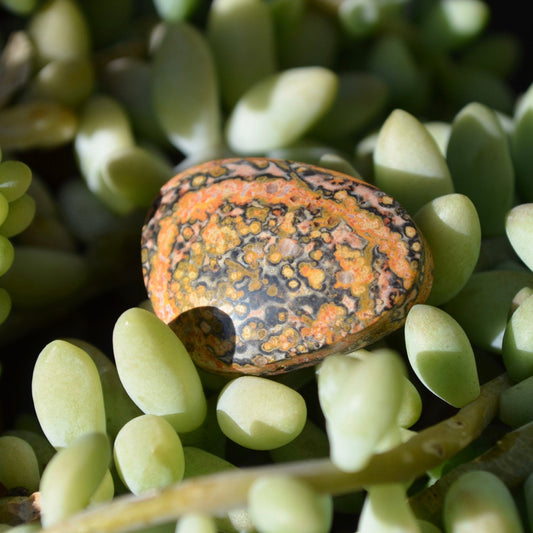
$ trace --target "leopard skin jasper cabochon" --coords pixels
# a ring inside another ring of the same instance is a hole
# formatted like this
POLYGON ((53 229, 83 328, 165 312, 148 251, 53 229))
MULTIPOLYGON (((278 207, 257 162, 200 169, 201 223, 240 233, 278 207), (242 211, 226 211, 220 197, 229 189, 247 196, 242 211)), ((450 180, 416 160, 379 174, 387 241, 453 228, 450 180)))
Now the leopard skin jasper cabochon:
POLYGON ((260 158, 215 160, 190 168, 176 176, 163 186, 148 216, 142 232, 142 262, 145 285, 156 314, 176 332, 197 365, 207 371, 224 374, 276 374, 315 364, 328 355, 362 347, 378 340, 402 325, 411 306, 428 298, 432 280, 432 259, 423 238, 404 209, 390 196, 371 185, 348 175, 298 162, 260 158))

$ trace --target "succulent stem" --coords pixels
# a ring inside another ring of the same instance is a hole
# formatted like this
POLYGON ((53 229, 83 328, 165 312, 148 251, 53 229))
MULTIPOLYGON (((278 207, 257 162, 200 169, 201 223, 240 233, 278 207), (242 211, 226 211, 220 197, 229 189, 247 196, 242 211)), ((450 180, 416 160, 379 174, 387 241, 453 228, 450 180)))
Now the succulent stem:
POLYGON ((127 495, 75 515, 56 526, 44 529, 42 533, 55 533, 104 531, 111 533, 130 531, 143 527, 178 520, 185 512, 200 512, 214 515, 246 505, 248 491, 253 482, 260 477, 272 474, 292 476, 306 482, 318 491, 333 494, 343 494, 379 483, 404 482, 412 480, 454 455, 479 436, 497 412, 499 395, 510 385, 507 376, 501 375, 483 386, 477 399, 458 411, 455 415, 420 432, 398 447, 373 456, 364 468, 354 473, 343 472, 335 467, 329 459, 321 459, 233 470, 212 475, 189 479, 161 490, 153 491, 141 496, 127 495))

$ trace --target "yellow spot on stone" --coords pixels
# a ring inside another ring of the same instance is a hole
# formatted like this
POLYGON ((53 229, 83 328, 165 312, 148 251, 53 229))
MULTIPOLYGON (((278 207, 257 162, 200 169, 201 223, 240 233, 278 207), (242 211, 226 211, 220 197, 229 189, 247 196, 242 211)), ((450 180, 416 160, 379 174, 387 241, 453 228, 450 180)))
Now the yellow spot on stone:
POLYGON ((261 221, 265 221, 267 217, 269 210, 267 207, 252 206, 248 206, 246 210, 246 217, 250 219, 257 219, 261 221))
POLYGON ((241 337, 244 339, 242 340, 248 341, 252 339, 252 328, 246 324, 241 331, 241 337))
POLYGON ((237 304, 234 308, 236 313, 240 316, 246 316, 247 312, 247 308, 246 306, 241 304, 237 304))
POLYGON ((313 250, 310 254, 310 256, 313 260, 318 261, 320 261, 323 256, 323 251, 318 249, 317 250, 313 250))
POLYGON ((289 288, 294 289, 298 288, 299 284, 298 280, 294 279, 293 279, 288 282, 288 284, 289 288))
POLYGON ((286 278, 290 278, 294 276, 294 269, 289 265, 284 265, 282 268, 281 272, 284 277, 286 278))
POLYGON ((282 257, 281 253, 277 250, 274 250, 269 253, 268 258, 271 263, 276 264, 280 262, 282 258, 282 257))
POLYGON ((210 168, 209 173, 209 175, 213 177, 218 177, 223 175, 227 172, 226 168, 220 165, 214 165, 210 168))
POLYGON ((253 291, 260 290, 262 285, 260 281, 256 279, 253 280, 252 279, 248 285, 248 290, 252 292, 253 291))
POLYGON ((410 238, 412 238, 417 235, 415 234, 417 233, 415 228, 412 226, 406 226, 405 231, 406 235, 410 238))
POLYGON ((266 353, 276 350, 287 351, 294 347, 297 343, 300 337, 297 331, 293 328, 288 328, 283 330, 280 335, 275 335, 270 337, 266 342, 261 345, 261 347, 266 353))
POLYGON ((195 176, 194 176, 191 181, 192 184, 194 188, 202 186, 206 181, 206 175, 204 174, 199 174, 195 176))
POLYGON ((252 221, 250 225, 250 232, 253 234, 258 234, 261 230, 261 223, 258 221, 252 221))
POLYGON ((280 234, 290 235, 297 231, 293 224, 294 218, 294 212, 288 212, 283 218, 281 223, 279 227, 280 234))
POLYGON ((194 235, 193 231, 190 227, 186 227, 182 230, 181 234, 185 240, 189 240, 194 235))
POLYGON ((322 240, 326 243, 330 243, 332 240, 332 239, 331 235, 327 232, 322 232, 321 235, 322 240))
POLYGON ((270 285, 267 289, 267 295, 271 297, 273 297, 277 295, 278 294, 278 290, 276 286, 274 285, 270 285))
POLYGON ((299 266, 299 271, 301 275, 307 279, 309 284, 313 289, 318 290, 320 289, 325 279, 325 275, 324 271, 320 269, 315 267, 309 263, 301 263, 299 266))
POLYGON ((234 248, 240 244, 241 240, 236 231, 229 227, 220 225, 218 215, 210 218, 208 223, 200 233, 205 245, 205 252, 219 256, 224 254, 229 250, 234 248))

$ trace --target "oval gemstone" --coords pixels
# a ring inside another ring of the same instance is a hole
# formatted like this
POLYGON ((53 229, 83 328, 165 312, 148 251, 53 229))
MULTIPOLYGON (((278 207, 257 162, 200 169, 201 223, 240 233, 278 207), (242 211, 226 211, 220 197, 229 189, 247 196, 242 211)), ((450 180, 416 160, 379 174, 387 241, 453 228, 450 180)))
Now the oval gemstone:
POLYGON ((390 196, 372 185, 345 174, 298 162, 260 158, 239 158, 213 161, 184 170, 163 186, 149 213, 142 232, 142 261, 144 281, 156 315, 172 328, 185 345, 196 364, 207 371, 225 374, 277 374, 315 364, 328 355, 364 347, 402 326, 409 309, 427 298, 432 283, 432 258, 422 236, 405 210, 390 196))

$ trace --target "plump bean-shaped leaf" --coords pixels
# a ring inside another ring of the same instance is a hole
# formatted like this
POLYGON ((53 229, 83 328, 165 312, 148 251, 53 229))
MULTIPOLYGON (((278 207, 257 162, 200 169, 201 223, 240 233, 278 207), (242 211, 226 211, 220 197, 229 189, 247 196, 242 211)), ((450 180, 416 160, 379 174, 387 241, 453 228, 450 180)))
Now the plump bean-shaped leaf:
POLYGON ((339 4, 339 19, 343 28, 349 35, 360 38, 368 36, 374 33, 380 22, 381 18, 378 3, 371 0, 345 0, 339 4))
POLYGON ((510 87, 505 81, 488 71, 460 64, 453 64, 449 63, 442 72, 441 89, 446 98, 453 103, 456 109, 460 108, 473 102, 478 102, 494 110, 508 114, 513 112, 515 97, 510 87))
POLYGON ((335 99, 331 107, 315 125, 312 131, 319 138, 333 140, 356 134, 361 131, 380 115, 384 109, 389 97, 389 90, 387 85, 377 76, 364 72, 350 72, 346 73, 339 73, 339 85, 335 99))
POLYGON ((419 520, 417 520, 420 532, 421 533, 441 533, 441 531, 434 523, 424 520, 417 519, 419 520))
POLYGON ((281 447, 270 450, 270 456, 277 462, 282 462, 325 457, 329 456, 329 445, 326 432, 308 418, 300 434, 291 442, 281 447))
POLYGON ((106 433, 106 421, 102 388, 97 368, 88 354, 80 348, 63 340, 55 340, 46 345, 39 355, 34 367, 32 379, 32 391, 34 407, 40 424, 45 435, 52 445, 57 448, 66 446, 82 435, 95 432, 106 433))
POLYGON ((407 0, 384 0, 377 2, 370 0, 343 0, 339 5, 338 15, 341 25, 350 37, 361 38, 373 36, 379 33, 380 28, 387 25, 389 20, 401 19, 407 0))
POLYGON ((513 314, 522 303, 528 298, 533 295, 533 288, 528 287, 524 287, 517 292, 513 298, 509 312, 509 316, 513 314))
POLYGON ((512 315, 506 327, 502 343, 502 355, 506 370, 510 377, 516 381, 520 381, 533 375, 533 296, 530 296, 519 305, 512 315))
POLYGON ((437 198, 424 206, 416 214, 414 219, 429 244, 434 261, 433 284, 427 303, 433 305, 439 305, 449 300, 459 292, 470 277, 477 263, 481 245, 481 228, 475 206, 467 196, 455 193, 437 198))
POLYGON ((107 46, 116 41, 118 35, 122 35, 130 29, 133 22, 132 20, 135 9, 133 0, 115 0, 111 3, 106 0, 93 0, 80 2, 85 16, 91 32, 91 39, 94 48, 100 49, 107 46))
POLYGON ((447 122, 437 121, 433 121, 429 122, 424 122, 424 126, 436 142, 440 150, 444 157, 445 157, 450 134, 451 132, 451 124, 447 122))
POLYGON ((154 6, 160 18, 168 22, 174 22, 184 20, 190 17, 198 7, 199 1, 197 0, 154 0, 154 6))
POLYGON ((118 472, 122 480, 131 492, 137 495, 154 488, 161 488, 180 481, 183 477, 184 469, 184 459, 183 448, 179 437, 172 426, 162 417, 155 415, 142 415, 127 422, 120 430, 115 440, 113 451, 115 463, 118 472))
POLYGON ((240 154, 263 153, 292 143, 300 139, 329 108, 333 102, 337 89, 337 76, 331 70, 321 67, 301 67, 282 71, 257 82, 243 95, 236 105, 227 122, 226 135, 227 141, 231 149, 240 154))
POLYGON ((474 273, 460 292, 451 300, 443 305, 443 309, 455 319, 465 331, 472 344, 490 351, 500 353, 502 348, 502 341, 508 318, 508 314, 514 297, 522 288, 527 287, 533 288, 533 274, 526 272, 506 270, 493 270, 474 273))
POLYGON ((41 432, 37 432, 37 430, 25 429, 11 429, 3 433, 6 435, 11 435, 24 440, 30 445, 34 452, 38 463, 39 473, 42 473, 46 465, 57 451, 54 448, 41 432))
MULTIPOLYGON (((197 447, 217 455, 224 456, 226 451, 227 441, 218 424, 216 412, 217 395, 214 394, 207 399, 207 411, 205 419, 200 426, 193 431, 179 433, 183 445, 197 447)), ((204 378, 207 372, 199 370, 200 377, 205 391, 206 385, 204 378)), ((222 385, 218 388, 218 392, 228 382, 227 378, 222 385)), ((215 374, 209 374, 209 376, 215 376, 215 374)))
POLYGON ((285 159, 319 165, 322 158, 327 155, 331 155, 341 157, 340 153, 330 147, 323 144, 307 140, 300 140, 289 146, 285 146, 273 149, 266 153, 266 157, 277 159, 285 159))
MULTIPOLYGON (((419 66, 416 58, 406 40, 399 35, 389 33, 378 37, 368 56, 368 68, 370 72, 384 80, 390 90, 390 99, 396 107, 410 110, 414 113, 424 108, 430 97, 428 80, 427 76, 419 66)), ((368 5, 372 3, 367 0, 368 5)))
POLYGON ((450 0, 433 4, 422 21, 420 28, 424 41, 431 46, 443 50, 456 49, 463 46, 480 34, 488 22, 490 15, 490 10, 486 4, 479 0, 450 0))
POLYGON ((241 96, 253 85, 260 80, 274 73, 276 69, 276 62, 273 23, 270 8, 260 0, 216 0, 211 3, 207 20, 206 35, 214 57, 217 69, 222 101, 227 109, 232 109, 241 96))
POLYGON ((88 100, 81 110, 79 126, 74 143, 74 150, 83 176, 90 190, 95 194, 109 207, 116 212, 125 213, 132 209, 132 203, 110 190, 102 175, 102 167, 108 159, 115 151, 133 146, 135 143, 129 119, 120 103, 112 97, 101 95, 95 95, 88 100))
POLYGON ((134 131, 142 138, 163 146, 168 144, 166 136, 155 114, 152 96, 152 63, 147 59, 135 57, 119 57, 108 62, 101 73, 102 82, 109 94, 122 103, 130 119, 134 131))
POLYGON ((533 133, 533 84, 531 84, 518 103, 515 110, 514 117, 514 127, 510 136, 511 144, 511 150, 514 168, 516 173, 516 182, 518 191, 522 200, 526 202, 533 202, 533 161, 531 157, 531 148, 530 140, 533 133))
POLYGON ((85 259, 76 253, 33 246, 20 245, 15 247, 15 253, 12 266, 0 279, 0 285, 8 291, 14 303, 21 308, 34 308, 55 303, 76 294, 84 285, 87 280, 88 271, 85 259))
POLYGON ((35 453, 31 445, 25 440, 19 437, 11 435, 4 435, 0 437, 0 483, 7 489, 20 488, 22 487, 31 493, 38 490, 40 477, 38 461, 35 453))
POLYGON ((110 445, 107 438, 104 434, 96 432, 81 436, 59 451, 52 459, 44 470, 40 485, 41 520, 44 527, 51 527, 71 515, 85 508, 90 502, 91 498, 102 482, 108 470, 111 457, 110 445))
POLYGON ((9 531, 9 533, 38 533, 42 531, 41 524, 30 524, 26 523, 24 524, 20 524, 16 526, 12 527, 6 525, 6 529, 0 529, 0 532, 9 531))
POLYGON ((68 338, 67 341, 84 350, 91 358, 95 364, 101 380, 106 416, 106 429, 112 441, 113 441, 120 429, 130 420, 142 414, 140 410, 133 402, 126 392, 121 382, 115 365, 104 353, 95 346, 83 340, 68 338))
POLYGON ((36 8, 39 3, 38 0, 2 0, 3 7, 17 15, 28 15, 32 13, 36 8))
POLYGON ((367 494, 361 513, 358 525, 358 533, 388 533, 392 530, 404 533, 418 533, 419 529, 416 519, 407 501, 405 487, 399 484, 385 484, 369 487, 367 494))
POLYGON ((152 88, 154 108, 160 123, 172 144, 188 156, 211 151, 222 143, 221 120, 218 96, 218 85, 212 53, 203 34, 195 27, 185 22, 177 22, 161 26, 162 33, 153 53, 152 88))
POLYGON ((59 103, 48 101, 31 101, 12 105, 0 110, 0 143, 4 150, 25 150, 39 148, 50 148, 63 145, 74 139, 78 125, 78 119, 73 110, 59 103))
POLYGON ((293 533, 325 533, 329 531, 331 526, 333 509, 331 497, 327 495, 320 495, 303 482, 287 476, 280 476, 266 475, 256 480, 250 488, 248 496, 248 506, 251 518, 258 530, 264 533, 277 533, 281 531, 289 531, 293 533))
POLYGON ((19 198, 26 192, 32 181, 32 171, 26 164, 20 161, 7 160, 0 163, 0 193, 9 203, 19 198))
POLYGON ((135 146, 130 146, 114 151, 107 160, 102 169, 103 179, 110 190, 122 197, 135 206, 146 208, 150 206, 162 185, 168 181, 174 174, 172 167, 160 157, 141 147, 135 146))
POLYGON ((506 79, 515 69, 520 64, 521 44, 517 35, 511 34, 490 33, 483 36, 468 46, 462 58, 463 64, 484 70, 492 73, 502 79, 506 79))
POLYGON ((480 387, 474 354, 467 336, 458 323, 449 315, 437 307, 424 304, 419 304, 412 307, 408 314, 405 324, 405 343, 410 364, 418 377, 426 387, 443 400, 455 407, 461 407, 472 401, 479 395, 480 387))
MULTIPOLYGON (((415 423, 421 415, 422 409, 422 401, 419 392, 407 376, 404 376, 404 390, 402 400, 397 418, 397 422, 400 427, 405 428, 409 427, 415 423)), ((388 355, 392 357, 398 357, 399 353, 393 349, 387 348, 376 348, 371 350, 363 349, 359 349, 348 354, 349 356, 359 360, 364 360, 374 356, 379 353, 388 355)))
MULTIPOLYGON (((311 65, 332 68, 335 63, 340 43, 341 34, 334 18, 318 10, 305 9, 302 14, 298 12, 305 3, 300 0, 279 0, 268 4, 277 4, 278 11, 277 16, 285 16, 287 20, 278 24, 278 34, 276 42, 277 54, 280 68, 292 68, 311 65), (284 8, 286 13, 281 14, 284 8), (320 39, 315 38, 320 34, 320 39)), ((271 10, 275 11, 276 7, 272 6, 271 10)))
POLYGON ((397 108, 389 116, 380 129, 373 155, 375 183, 378 187, 387 192, 397 199, 407 211, 413 215, 425 204, 438 197, 454 192, 452 181, 446 162, 435 141, 422 124, 413 115, 397 108))
POLYGON ((405 376, 404 383, 404 393, 403 398, 398 416, 398 425, 403 428, 408 428, 417 422, 422 412, 422 400, 420 394, 413 383, 405 376))
POLYGON ((206 414, 206 401, 199 376, 191 359, 182 343, 170 328, 149 311, 139 308, 127 309, 118 319, 113 330, 113 349, 118 372, 122 383, 131 398, 144 413, 164 416, 178 432, 192 431, 202 423, 206 414))
POLYGON ((10 240, 2 235, 0 235, 0 276, 4 275, 9 269, 13 263, 14 257, 14 249, 13 245, 10 240))
POLYGON ((108 468, 105 473, 103 478, 100 484, 95 491, 92 496, 90 502, 91 505, 108 501, 112 500, 114 496, 115 492, 115 486, 113 476, 108 468))
POLYGON ((462 193, 469 197, 475 205, 479 217, 483 236, 503 235, 506 214, 512 205, 514 192, 514 172, 507 137, 494 111, 487 106, 474 102, 465 106, 454 118, 451 132, 447 147, 446 159, 449 167, 456 192, 462 193))
POLYGON ((523 262, 527 265, 529 269, 533 271, 533 203, 519 205, 512 208, 507 214, 505 221, 505 228, 507 236, 514 250, 523 262))
POLYGON ((362 467, 375 451, 378 444, 391 430, 397 427, 397 419, 404 392, 404 366, 398 355, 390 351, 383 351, 361 361, 349 356, 333 355, 328 357, 319 365, 317 372, 319 401, 326 420, 326 427, 330 444, 330 456, 335 465, 344 471, 354 471, 362 467))
POLYGON ((229 382, 220 393, 217 405, 217 417, 221 430, 227 437, 241 445, 255 450, 267 450, 282 446, 293 440, 303 429, 307 414, 307 409, 304 399, 298 392, 283 384, 264 378, 253 376, 241 376, 229 382))
POLYGON ((90 95, 93 91, 95 86, 95 74, 93 65, 89 58, 85 57, 76 57, 74 58, 58 59, 50 61, 36 74, 29 89, 29 93, 32 98, 39 99, 49 99, 73 108, 76 108, 84 102, 90 95))
POLYGON ((185 469, 183 476, 184 479, 205 475, 236 468, 232 463, 214 454, 194 446, 184 446, 183 449, 185 469))
POLYGON ((281 41, 297 27, 305 15, 307 6, 305 0, 275 0, 268 3, 272 13, 276 37, 281 41))
POLYGON ((35 201, 29 194, 23 194, 21 197, 9 203, 9 210, 5 219, 0 227, 0 235, 10 238, 16 236, 27 228, 34 218, 36 209, 35 201))
POLYGON ((34 13, 29 22, 28 30, 36 49, 38 60, 41 65, 53 60, 82 57, 87 57, 90 53, 91 43, 90 32, 84 15, 77 3, 72 0, 51 0, 41 4, 39 9, 34 13))
POLYGON ((514 429, 528 423, 533 422, 533 375, 519 382, 505 390, 501 395, 499 405, 499 418, 514 429))
POLYGON ((329 169, 335 170, 339 172, 356 177, 356 178, 361 179, 361 177, 350 162, 346 159, 334 153, 326 153, 320 157, 318 161, 318 166, 329 169))
POLYGON ((197 513, 188 513, 179 519, 176 526, 175 533, 217 533, 218 530, 214 519, 208 515, 197 513))
POLYGON ((9 204, 5 197, 0 193, 0 226, 5 221, 9 213, 9 204))
POLYGON ((523 531, 518 510, 511 494, 503 482, 494 474, 484 471, 473 471, 461 475, 449 488, 444 500, 443 517, 446 533, 458 533, 464 531, 482 531, 486 533, 522 533, 523 531))

